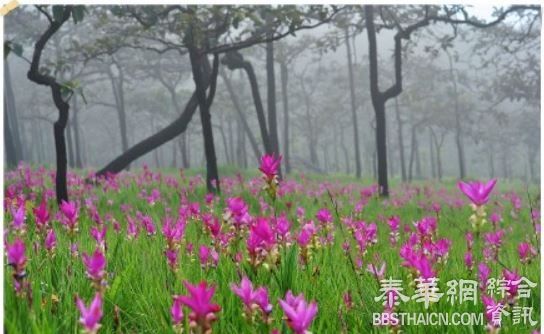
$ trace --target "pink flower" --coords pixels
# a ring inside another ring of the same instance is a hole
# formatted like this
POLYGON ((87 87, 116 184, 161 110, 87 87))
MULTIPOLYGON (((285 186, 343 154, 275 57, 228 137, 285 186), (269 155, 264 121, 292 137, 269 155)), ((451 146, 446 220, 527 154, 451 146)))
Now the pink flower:
POLYGON ((287 319, 288 326, 297 334, 302 334, 306 333, 317 313, 318 309, 317 305, 314 301, 309 304, 304 300, 304 296, 301 294, 297 296, 293 296, 292 292, 289 289, 284 300, 279 299, 279 303, 282 308, 287 319))
POLYGON ((263 156, 262 155, 259 170, 263 173, 267 180, 272 180, 277 174, 281 161, 282 157, 281 154, 277 159, 274 154, 270 155, 267 154, 263 156))
POLYGON ((524 263, 528 262, 531 258, 532 256, 536 256, 537 252, 532 245, 526 242, 523 242, 518 245, 518 252, 521 262, 524 263))
POLYGON ((268 291, 265 287, 261 287, 255 290, 251 281, 244 275, 239 285, 231 284, 231 289, 242 301, 245 306, 246 312, 251 314, 253 310, 255 305, 261 310, 262 314, 266 316, 272 311, 272 306, 270 303, 269 298, 268 291))
POLYGON ((248 212, 248 207, 242 198, 237 197, 227 198, 227 207, 228 211, 233 218, 236 225, 244 224, 248 224, 251 218, 248 212))
POLYGON ((92 227, 90 233, 93 238, 94 238, 99 247, 103 248, 104 246, 105 248, 105 240, 106 236, 107 228, 105 225, 101 230, 96 227, 92 227))
POLYGON ((100 327, 99 323, 103 315, 102 308, 102 298, 100 293, 96 293, 94 298, 88 308, 87 308, 82 300, 78 297, 76 301, 77 307, 79 308, 81 316, 79 322, 84 326, 86 333, 96 333, 100 327))
POLYGON ((252 283, 245 275, 241 281, 240 285, 231 284, 231 289, 242 301, 248 310, 252 310, 251 309, 254 299, 254 292, 252 283))
POLYGON ((333 219, 332 215, 328 209, 324 208, 322 208, 317 212, 316 217, 318 221, 324 224, 331 223, 333 219))
POLYGON ((397 232, 399 228, 400 224, 400 217, 396 216, 392 216, 387 220, 387 224, 388 224, 392 232, 397 232))
POLYGON ((484 294, 482 294, 482 301, 484 306, 484 310, 487 321, 492 324, 493 322, 493 312, 496 307, 498 304, 493 298, 484 294))
POLYGON ((87 253, 82 253, 83 261, 87 271, 87 275, 94 281, 101 281, 105 274, 106 259, 103 253, 97 248, 91 257, 87 253))
POLYGON ((182 307, 183 305, 179 297, 180 296, 174 296, 174 298, 172 306, 170 312, 171 310, 172 321, 174 325, 177 325, 182 324, 183 318, 184 316, 182 307))
POLYGON ((48 231, 48 232, 45 239, 45 247, 47 251, 53 251, 56 246, 57 242, 56 234, 55 233, 53 229, 52 229, 48 231))
POLYGON ((61 222, 68 227, 73 230, 76 226, 78 217, 78 208, 75 202, 65 201, 63 200, 60 207, 62 213, 65 219, 61 222))
POLYGON ((467 182, 458 181, 458 188, 468 197, 471 202, 477 206, 481 206, 486 204, 489 200, 489 196, 495 185, 498 179, 493 179, 485 183, 479 181, 467 182))
POLYGON ((26 251, 24 242, 20 239, 16 239, 12 244, 6 243, 7 254, 8 264, 14 267, 17 271, 24 268, 27 259, 25 255, 25 251, 26 251))
POLYGON ((49 221, 50 217, 50 215, 47 209, 47 205, 45 201, 46 200, 43 200, 38 207, 33 210, 35 218, 36 224, 40 228, 47 225, 49 221))
POLYGON ((167 259, 167 262, 171 269, 176 270, 174 269, 178 266, 177 265, 178 254, 176 250, 168 249, 165 251, 165 255, 167 259))
POLYGON ((491 273, 491 269, 484 263, 480 263, 478 267, 478 275, 480 282, 480 288, 485 289, 487 282, 491 273))
POLYGON ((188 282, 184 280, 184 285, 188 291, 188 295, 178 297, 181 303, 191 309, 191 312, 189 316, 191 327, 200 327, 204 333, 211 328, 211 323, 217 319, 215 314, 221 310, 220 306, 216 304, 212 304, 211 301, 215 291, 215 286, 208 288, 206 282, 202 282, 197 285, 192 285, 188 282))
POLYGON ((11 212, 13 220, 13 228, 16 230, 24 230, 25 228, 25 218, 26 220, 25 212, 25 208, 24 201, 17 209, 11 208, 11 212))
POLYGON ((385 262, 384 261, 379 269, 373 264, 369 264, 367 267, 367 271, 374 275, 378 280, 380 280, 384 278, 384 277, 386 266, 385 262))
POLYGON ((472 254, 470 251, 467 251, 464 256, 464 260, 466 267, 471 271, 474 264, 472 254))

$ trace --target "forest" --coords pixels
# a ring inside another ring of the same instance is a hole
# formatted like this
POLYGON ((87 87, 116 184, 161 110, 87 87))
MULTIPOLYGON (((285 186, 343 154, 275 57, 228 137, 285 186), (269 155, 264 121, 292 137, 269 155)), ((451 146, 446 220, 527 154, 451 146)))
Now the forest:
POLYGON ((428 306, 405 301, 398 290, 384 292, 384 304, 375 301, 389 276, 417 281, 404 288, 416 296, 422 283, 438 283, 443 292, 457 279, 473 279, 479 286, 475 306, 435 300, 434 312, 482 315, 481 323, 470 323, 472 333, 499 333, 490 309, 501 305, 513 317, 523 311, 523 324, 509 319, 506 332, 537 330, 540 319, 540 287, 529 282, 540 282, 540 183, 541 5, 178 5, 20 5, 4 16, 4 243, 8 266, 4 273, 4 325, 8 333, 108 332, 267 333, 409 332, 444 332, 449 324, 404 324, 384 321, 383 315, 427 311, 428 306), (489 292, 489 278, 508 281, 500 299, 489 292), (525 299, 517 292, 525 278, 534 294, 525 299))

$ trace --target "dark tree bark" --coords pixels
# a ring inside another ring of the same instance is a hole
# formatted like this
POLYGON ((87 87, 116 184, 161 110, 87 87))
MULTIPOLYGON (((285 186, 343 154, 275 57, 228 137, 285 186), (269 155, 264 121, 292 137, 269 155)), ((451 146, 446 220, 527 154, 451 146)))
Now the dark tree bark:
POLYGON ((230 81, 223 70, 222 70, 220 74, 225 84, 230 96, 244 131, 248 137, 252 148, 255 155, 258 159, 262 155, 256 140, 252 131, 248 124, 241 106, 238 97, 235 92, 230 81))
POLYGON ((282 93, 282 97, 284 116, 283 141, 284 149, 284 157, 285 171, 288 175, 291 171, 289 135, 289 116, 288 93, 287 87, 288 83, 288 69, 286 64, 283 61, 280 65, 280 77, 282 93))
POLYGON ((193 78, 196 88, 196 94, 199 107, 204 145, 204 149, 206 160, 206 182, 208 193, 220 193, 220 182, 218 173, 217 164, 211 119, 210 108, 214 98, 219 64, 218 54, 214 54, 213 71, 211 79, 210 91, 207 97, 206 92, 206 86, 204 78, 204 63, 207 62, 207 55, 195 45, 193 40, 188 46, 191 63, 193 78))
POLYGON ((345 42, 347 51, 348 69, 349 80, 352 121, 354 140, 355 162, 355 167, 356 177, 360 179, 362 170, 361 165, 360 148, 357 117, 356 108, 357 110, 356 103, 353 72, 353 68, 351 48, 349 37, 348 29, 346 26, 345 31, 345 42))
MULTIPOLYGON (((269 136, 272 153, 276 156, 280 155, 279 139, 277 125, 276 100, 275 74, 274 63, 274 52, 273 41, 269 41, 266 45, 266 62, 267 84, 267 95, 269 136)), ((273 33, 272 29, 268 29, 267 38, 271 39, 273 37, 273 33)), ((271 15, 267 15, 267 24, 270 25, 273 19, 271 15)), ((278 176, 281 180, 282 176, 281 164, 278 168, 278 176)))
POLYGON ((18 161, 24 160, 23 151, 23 147, 20 134, 19 127, 18 116, 16 110, 15 96, 13 91, 11 79, 10 69, 7 58, 4 62, 4 109, 5 107, 4 113, 8 113, 10 115, 5 115, 5 120, 7 117, 8 121, 4 124, 4 128, 11 131, 11 135, 14 152, 15 166, 20 162, 18 161))
POLYGON ((49 40, 71 16, 72 6, 64 6, 62 15, 60 20, 51 20, 50 24, 46 30, 39 38, 35 45, 31 64, 27 75, 30 80, 40 85, 44 85, 51 88, 53 100, 59 113, 59 118, 54 124, 54 132, 56 155, 56 163, 57 167, 56 176, 56 197, 58 205, 63 201, 68 201, 67 178, 67 157, 65 137, 65 129, 68 121, 69 113, 69 104, 62 98, 61 86, 54 78, 48 75, 40 73, 40 61, 43 50, 49 40))
POLYGON ((222 59, 222 63, 226 65, 230 70, 239 69, 243 69, 247 74, 250 84, 260 130, 263 143, 264 149, 267 154, 272 154, 273 149, 269 135, 263 106, 255 73, 251 64, 249 61, 244 61, 243 56, 236 52, 228 52, 222 59))

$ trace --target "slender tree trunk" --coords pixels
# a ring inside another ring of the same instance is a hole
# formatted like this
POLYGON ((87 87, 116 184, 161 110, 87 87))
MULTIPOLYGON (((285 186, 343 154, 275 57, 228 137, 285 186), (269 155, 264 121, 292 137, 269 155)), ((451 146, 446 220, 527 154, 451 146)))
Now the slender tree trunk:
POLYGON ((233 165, 237 164, 236 163, 234 148, 234 140, 233 133, 232 120, 230 117, 227 119, 228 139, 228 151, 230 155, 231 159, 230 163, 233 165))
POLYGON ((340 140, 341 148, 344 154, 344 160, 345 162, 346 174, 350 175, 349 174, 351 173, 350 166, 350 160, 348 151, 344 141, 344 133, 342 130, 340 133, 340 140))
POLYGON ((417 179, 421 179, 422 178, 421 167, 420 153, 419 146, 419 141, 417 135, 417 131, 414 135, 415 143, 414 141, 415 147, 414 146, 415 154, 415 161, 416 177, 417 179))
POLYGON ((119 72, 119 77, 116 79, 108 66, 108 73, 110 77, 111 84, 116 104, 119 124, 122 149, 122 152, 126 152, 128 149, 127 124, 126 119, 126 115, 124 99, 124 77, 122 68, 115 62, 119 72))
POLYGON ((16 162, 16 166, 21 160, 24 160, 23 150, 23 146, 19 129, 18 114, 17 116, 16 107, 15 96, 13 91, 10 70, 7 58, 4 62, 4 95, 5 103, 4 101, 5 112, 9 113, 9 115, 5 115, 5 118, 8 118, 9 122, 5 123, 4 126, 5 129, 9 128, 13 142, 14 154, 14 158, 16 162))
POLYGON ((4 102, 4 139, 7 165, 9 169, 16 167, 18 162, 15 147, 13 136, 10 125, 8 111, 7 103, 7 99, 5 97, 4 102))
POLYGON ((400 114, 398 102, 398 98, 395 98, 395 110, 397 125, 397 130, 399 150, 399 155, 401 170, 401 176, 402 182, 406 182, 407 178, 406 173, 405 159, 405 155, 403 137, 403 123, 401 119, 400 114))
POLYGON ((226 54, 221 61, 232 70, 242 68, 246 73, 251 87, 252 95, 256 109, 257 117, 263 143, 265 153, 269 154, 273 154, 273 149, 269 135, 265 114, 260 94, 256 76, 253 67, 249 61, 245 61, 240 53, 232 52, 226 54))
POLYGON ((56 172, 56 197, 58 205, 63 201, 68 201, 67 178, 67 158, 65 136, 64 132, 68 121, 69 113, 69 104, 63 100, 61 90, 62 86, 53 77, 40 73, 40 61, 42 53, 46 45, 49 40, 71 16, 73 7, 69 5, 63 7, 63 11, 61 17, 53 21, 39 38, 35 45, 30 68, 27 74, 28 79, 40 85, 44 85, 50 87, 55 105, 60 116, 54 124, 54 134, 55 142, 57 171, 56 172))
POLYGON ((411 182, 413 179, 413 167, 415 158, 416 142, 416 126, 412 126, 411 133, 410 155, 409 163, 408 176, 408 180, 411 182))
POLYGON ((70 122, 68 122, 66 128, 67 139, 68 151, 68 164, 70 168, 74 168, 75 166, 74 152, 72 134, 72 128, 70 122))
POLYGON ((282 93, 282 97, 284 116, 284 129, 283 133, 284 141, 283 139, 284 151, 284 157, 285 171, 287 175, 291 172, 290 151, 289 132, 289 117, 288 94, 287 86, 288 84, 288 69, 286 64, 283 61, 280 65, 280 74, 282 93))
POLYGON ((429 129, 429 147, 430 161, 431 173, 432 179, 435 179, 436 177, 436 170, 435 161, 434 146, 431 132, 429 129))
POLYGON ((196 88, 196 93, 200 112, 200 116, 202 128, 202 132, 204 143, 204 149, 206 160, 206 179, 207 191, 210 193, 220 193, 220 183, 217 164, 211 119, 210 109, 215 93, 217 75, 219 63, 217 54, 214 55, 213 71, 211 80, 210 91, 207 97, 206 86, 204 78, 204 62, 207 62, 207 55, 193 45, 189 45, 189 49, 193 78, 196 88))
POLYGON ((171 166, 172 168, 176 168, 177 166, 177 148, 175 143, 174 143, 170 146, 172 146, 172 161, 171 166))
MULTIPOLYGON (((272 153, 279 157, 280 153, 279 140, 277 124, 276 101, 275 72, 274 65, 274 51, 273 42, 271 41, 266 44, 266 62, 267 84, 267 93, 268 115, 269 136, 272 153)), ((267 15, 267 23, 268 27, 267 36, 269 38, 273 37, 273 31, 271 27, 273 17, 271 15, 267 15)), ((282 176, 281 164, 278 168, 278 176, 281 180, 282 176)))
POLYGON ((248 137, 252 148, 255 155, 258 159, 262 155, 257 143, 257 142, 251 129, 247 122, 246 118, 239 101, 238 97, 235 92, 230 81, 224 72, 224 70, 221 70, 221 76, 223 80, 228 91, 234 106, 242 125, 244 130, 248 137))
POLYGON ((76 94, 73 97, 73 106, 72 110, 73 116, 72 124, 74 137, 74 147, 75 163, 75 167, 81 169, 83 166, 81 155, 81 145, 79 125, 78 114, 79 116, 78 100, 76 94))
POLYGON ((356 109, 356 103, 354 83, 353 72, 353 67, 351 49, 349 38, 348 28, 345 28, 345 43, 347 51, 348 69, 350 92, 351 109, 352 117, 352 122, 354 138, 355 163, 356 175, 357 178, 360 178, 362 170, 361 166, 360 147, 357 116, 356 109))

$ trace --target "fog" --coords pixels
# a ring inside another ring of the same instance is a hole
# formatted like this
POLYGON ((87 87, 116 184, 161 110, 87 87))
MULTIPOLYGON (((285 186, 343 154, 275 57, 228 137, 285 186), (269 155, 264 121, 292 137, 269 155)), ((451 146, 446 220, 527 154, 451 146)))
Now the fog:
MULTIPOLYGON (((540 8, 510 12, 504 21, 486 28, 473 25, 431 21, 402 39, 402 92, 385 100, 387 176, 394 180, 410 180, 496 177, 534 182, 540 181, 540 8)), ((161 11, 163 7, 120 7, 88 6, 81 21, 67 20, 49 40, 44 49, 39 70, 66 86, 64 99, 70 106, 68 123, 65 132, 69 170, 82 169, 98 171, 130 148, 167 127, 183 113, 196 87, 183 26, 174 11, 155 21, 139 22, 161 11)), ((269 44, 264 40, 238 50, 254 70, 259 93, 272 142, 274 129, 270 122, 270 74, 267 70, 267 44, 273 46, 275 116, 278 145, 273 151, 283 155, 283 171, 338 175, 357 175, 356 132, 360 155, 360 178, 377 179, 381 166, 378 160, 376 111, 371 92, 368 28, 363 7, 354 6, 339 10, 330 20, 310 29, 300 29, 269 44)), ((33 6, 21 6, 5 17, 4 40, 10 42, 11 51, 4 61, 4 118, 15 147, 18 159, 33 165, 57 166, 53 124, 60 115, 52 99, 51 88, 27 79, 35 44, 50 24, 46 15, 33 6)), ((256 169, 261 154, 267 152, 257 117, 255 100, 247 74, 242 68, 229 68, 223 60, 225 53, 219 53, 219 74, 210 112, 217 165, 243 169, 256 169)), ((197 110, 182 133, 132 162, 130 169, 147 165, 153 168, 206 168, 207 158, 200 114, 197 110)), ((375 8, 375 16, 379 89, 382 93, 395 85, 395 34, 421 19, 419 7, 388 6, 375 8)), ((238 27, 231 26, 207 47, 212 49, 250 39, 262 27, 246 21, 246 15, 238 27)), ((498 18, 483 8, 475 8, 474 22, 490 22, 498 18)), ((278 22, 276 34, 281 34, 293 19, 282 17, 279 8, 275 13, 278 22)), ((200 22, 210 22, 214 11, 207 7, 194 11, 200 22)), ((44 11, 55 20, 52 9, 43 6, 44 11)), ((206 57, 212 67, 214 53, 210 51, 206 57)), ((455 20, 467 19, 457 13, 455 20)))

